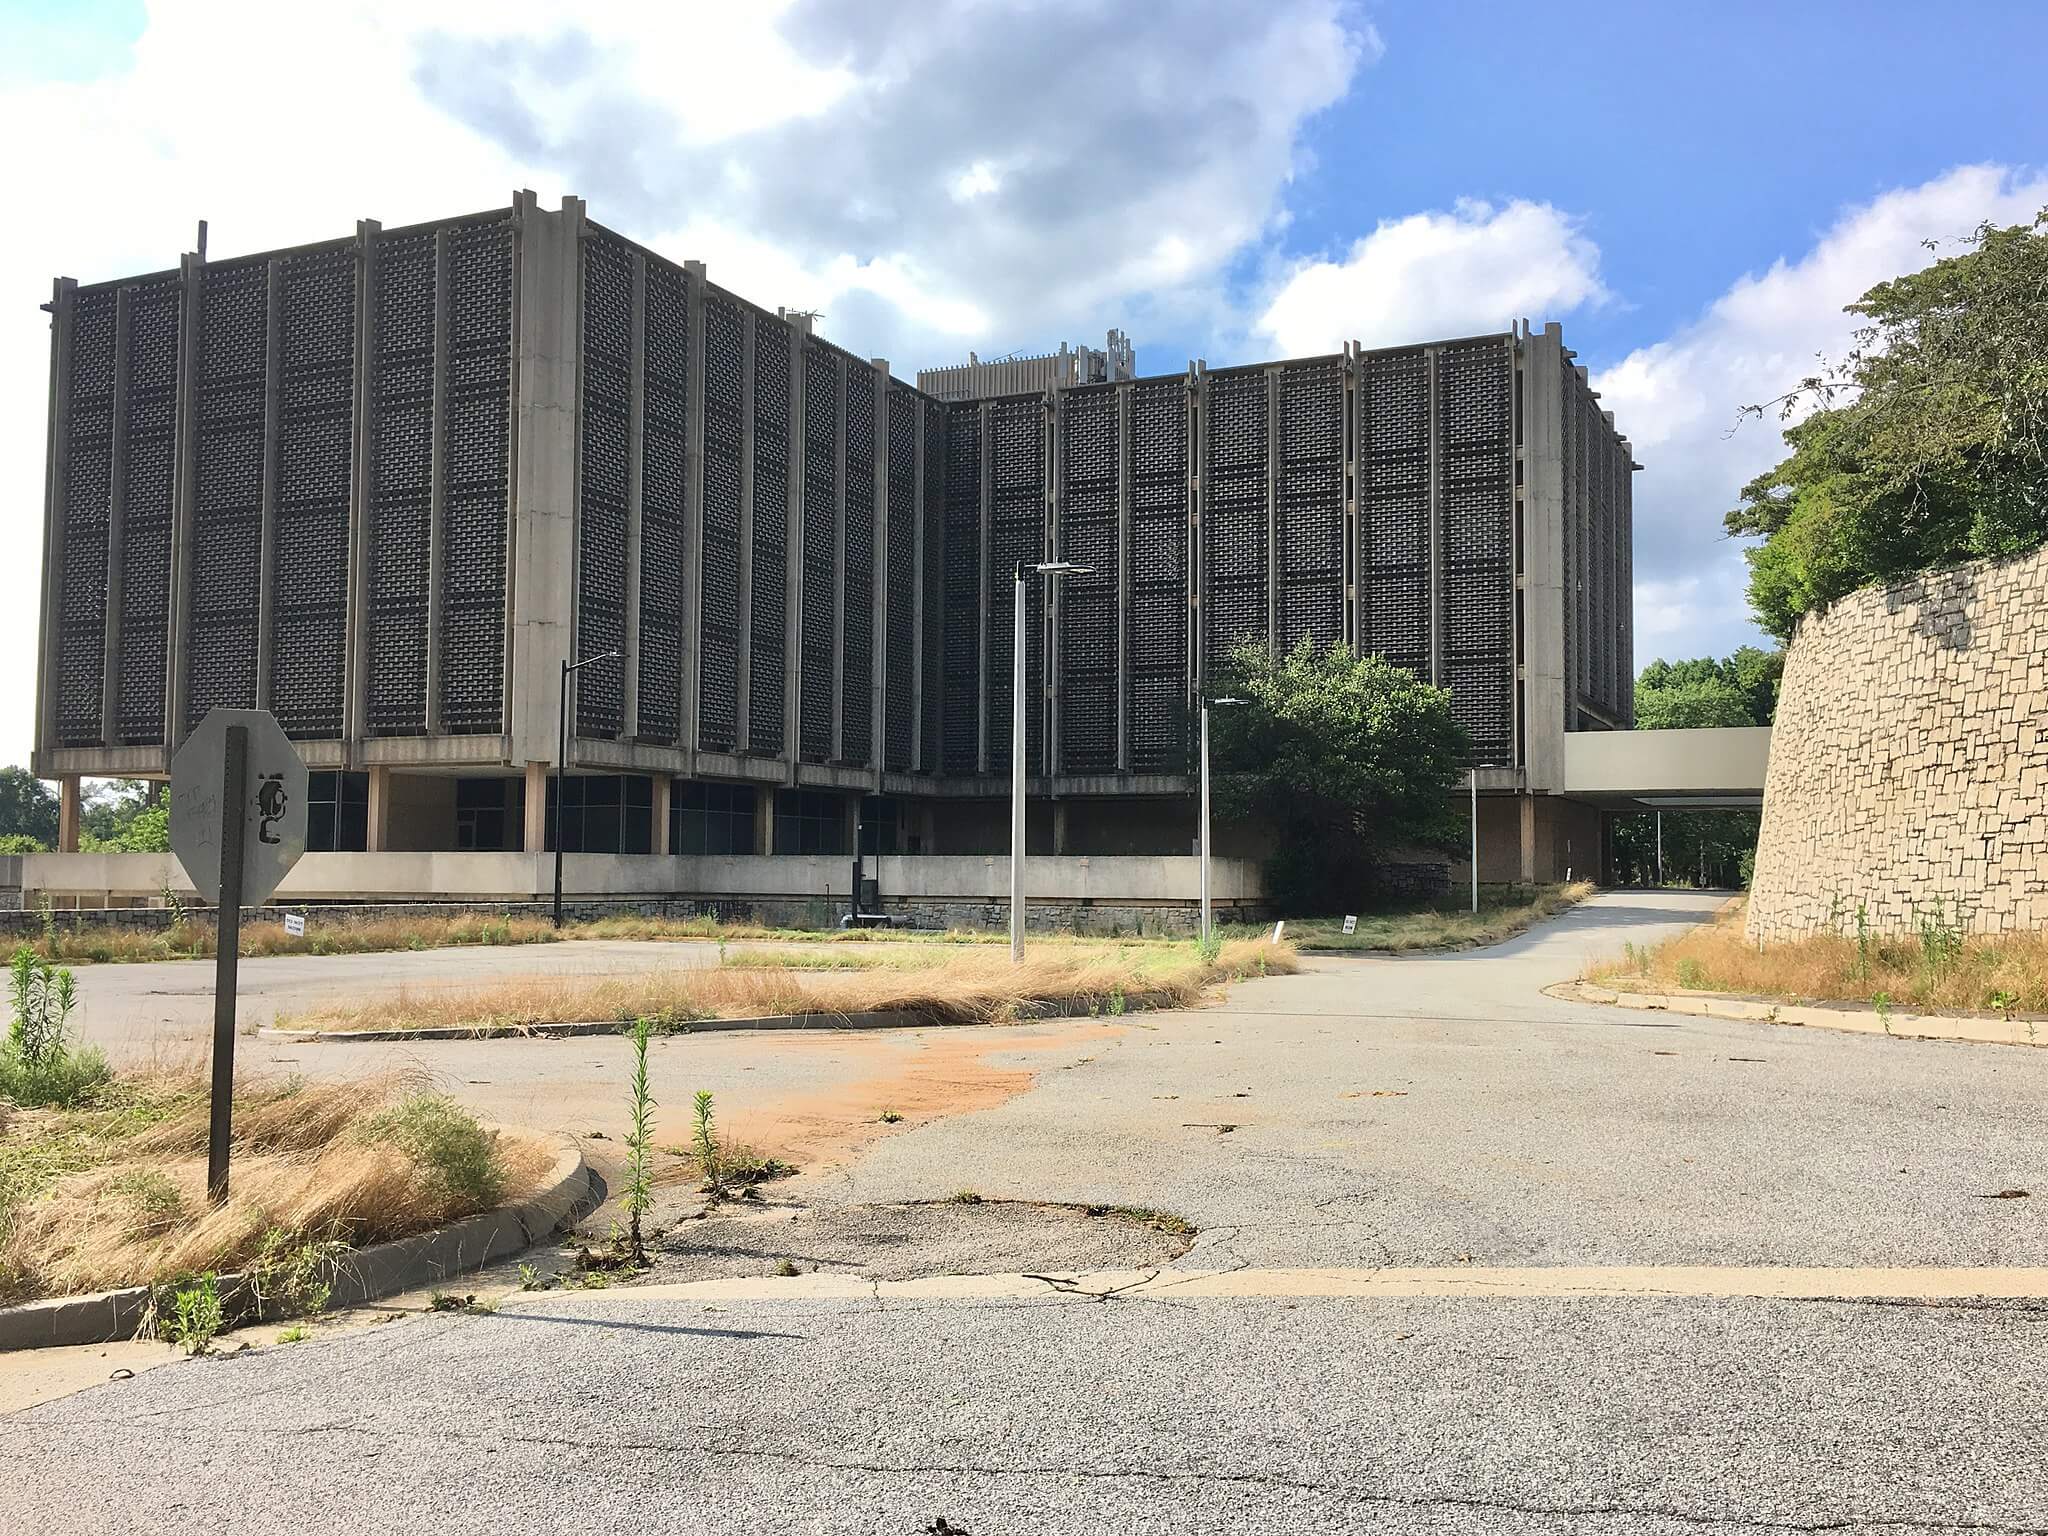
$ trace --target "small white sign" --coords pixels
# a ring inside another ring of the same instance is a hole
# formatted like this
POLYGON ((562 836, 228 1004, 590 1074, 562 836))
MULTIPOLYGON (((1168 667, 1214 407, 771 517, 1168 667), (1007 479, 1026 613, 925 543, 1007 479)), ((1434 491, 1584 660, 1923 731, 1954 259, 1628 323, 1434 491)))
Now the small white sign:
POLYGON ((304 937, 306 929, 306 919, 303 913, 286 913, 283 920, 286 935, 293 937, 304 937))
POLYGON ((1358 919, 1356 915, 1346 915, 1343 920, 1342 932, 1346 935, 1355 935, 1357 927, 1358 919))
POLYGON ((1279 944, 1283 935, 1286 920, 1280 920, 1276 922, 1270 941, 1279 944))

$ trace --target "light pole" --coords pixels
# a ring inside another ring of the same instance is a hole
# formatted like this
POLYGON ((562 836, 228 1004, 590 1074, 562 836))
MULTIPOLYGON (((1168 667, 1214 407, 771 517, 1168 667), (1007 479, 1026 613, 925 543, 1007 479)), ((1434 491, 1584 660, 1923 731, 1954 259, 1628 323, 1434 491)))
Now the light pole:
POLYGON ((1200 743, 1199 812, 1200 891, 1199 940, 1206 944, 1210 938, 1212 929, 1211 872, 1210 751, 1209 710, 1213 707, 1241 706, 1251 701, 1232 696, 1201 700, 1199 728, 1200 743))
POLYGON ((559 929, 563 924, 563 874, 564 814, 563 777, 568 749, 569 733, 568 697, 570 675, 585 666, 600 662, 621 660, 621 653, 614 650, 572 663, 565 658, 561 662, 559 711, 559 735, 558 754, 554 772, 555 821, 553 879, 553 926, 559 929))
POLYGON ((1028 568, 1049 581, 1059 576, 1091 574, 1093 568, 1062 560, 1026 566, 1021 561, 1015 566, 1013 603, 1012 766, 1011 948, 1013 964, 1022 962, 1024 942, 1024 873, 1026 836, 1025 773, 1027 730, 1026 689, 1026 572, 1028 568))

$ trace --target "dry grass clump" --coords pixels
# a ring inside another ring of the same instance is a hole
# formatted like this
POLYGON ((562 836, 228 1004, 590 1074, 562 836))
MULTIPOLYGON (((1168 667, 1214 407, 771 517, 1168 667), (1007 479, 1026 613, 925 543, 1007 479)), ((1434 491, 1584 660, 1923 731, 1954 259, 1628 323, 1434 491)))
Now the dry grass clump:
POLYGON ((1361 915, 1354 935, 1344 935, 1339 917, 1288 921, 1287 932, 1311 950, 1394 952, 1471 947, 1499 942, 1588 898, 1596 889, 1592 882, 1580 881, 1565 885, 1507 888, 1481 888, 1481 910, 1475 915, 1469 908, 1469 896, 1462 902, 1450 897, 1433 906, 1412 911, 1361 915))
POLYGON ((334 1084, 289 1080, 238 1084, 230 1199, 215 1209, 205 1199, 207 1104, 205 1079, 191 1074, 118 1077, 97 1107, 82 1111, 17 1111, 0 1142, 0 1302, 240 1270, 293 1247, 370 1244, 427 1229, 497 1203, 507 1191, 530 1187, 545 1171, 549 1153, 535 1141, 499 1137, 407 1073, 334 1084))
MULTIPOLYGON (((308 914, 308 933, 297 937, 287 934, 280 923, 249 923, 241 929, 240 952, 246 956, 343 954, 556 942, 562 936, 547 922, 535 918, 490 916, 481 914, 356 920, 316 909, 308 914)), ((151 932, 111 926, 61 930, 35 938, 31 946, 45 958, 57 962, 123 963, 213 957, 218 935, 210 922, 189 921, 151 932)))
POLYGON ((1293 946, 1260 939, 1225 943, 1214 962, 1205 962, 1193 946, 1035 946, 1020 967, 1003 954, 982 949, 908 957, 900 964, 882 950, 863 955, 858 966, 821 969, 793 964, 778 951, 743 951, 720 969, 668 969, 627 976, 530 978, 472 991, 402 994, 396 999, 328 1007, 278 1020, 281 1027, 318 1029, 515 1028, 599 1020, 627 1022, 645 1017, 670 1026, 703 1019, 883 1011, 913 1012, 943 1023, 999 1023, 1042 1004, 1118 1013, 1132 1002, 1187 1007, 1214 981, 1259 974, 1287 974, 1299 967, 1293 946))
POLYGON ((1730 902, 1714 919, 1656 947, 1627 946, 1623 957, 1592 969, 1590 978, 1627 990, 1685 990, 1727 992, 1802 1001, 1850 1001, 1928 1011, 2048 1013, 2048 932, 1966 937, 1935 908, 1922 916, 1919 931, 1907 936, 1826 932, 1758 947, 1745 936, 1746 901, 1730 902))

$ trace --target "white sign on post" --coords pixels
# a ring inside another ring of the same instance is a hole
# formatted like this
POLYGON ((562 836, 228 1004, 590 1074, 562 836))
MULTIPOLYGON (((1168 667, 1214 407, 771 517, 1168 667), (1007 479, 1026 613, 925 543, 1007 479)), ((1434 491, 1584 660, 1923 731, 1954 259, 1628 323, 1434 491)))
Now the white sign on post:
POLYGON ((304 914, 298 913, 288 913, 284 915, 283 924, 286 934, 291 937, 304 937, 306 930, 306 919, 304 914))
POLYGON ((1346 915, 1343 920, 1342 932, 1346 935, 1355 935, 1357 928, 1358 919, 1356 915, 1346 915))
POLYGON ((1284 933, 1285 919, 1276 921, 1271 937, 1271 942, 1276 944, 1280 942, 1284 933))
POLYGON ((215 708, 173 756, 170 822, 172 848, 203 899, 216 905, 220 900, 223 778, 228 729, 235 726, 246 728, 248 745, 242 817, 244 823, 241 904, 264 903, 305 850, 308 782, 306 765, 274 717, 264 711, 215 708))

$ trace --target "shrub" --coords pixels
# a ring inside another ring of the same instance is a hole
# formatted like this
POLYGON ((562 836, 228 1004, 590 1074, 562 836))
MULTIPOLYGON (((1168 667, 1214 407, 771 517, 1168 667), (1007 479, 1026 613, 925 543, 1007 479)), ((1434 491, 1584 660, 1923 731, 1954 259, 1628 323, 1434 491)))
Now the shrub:
POLYGON ((364 1139, 394 1144, 409 1156, 430 1188, 458 1207, 476 1211, 496 1205, 503 1195, 504 1173, 493 1133, 485 1130, 471 1114, 443 1096, 423 1093, 411 1096, 369 1118, 362 1127, 364 1139))
POLYGON ((88 1100, 111 1078, 111 1069, 102 1051, 94 1047, 62 1052, 54 1059, 36 1068, 24 1064, 11 1046, 0 1047, 0 1096, 26 1108, 72 1108, 88 1100))
POLYGON ((32 1070, 44 1067, 62 1054, 67 1018, 76 1001, 73 975, 68 969, 54 968, 27 945, 16 948, 10 967, 9 991, 12 1016, 7 1044, 23 1066, 32 1070))

